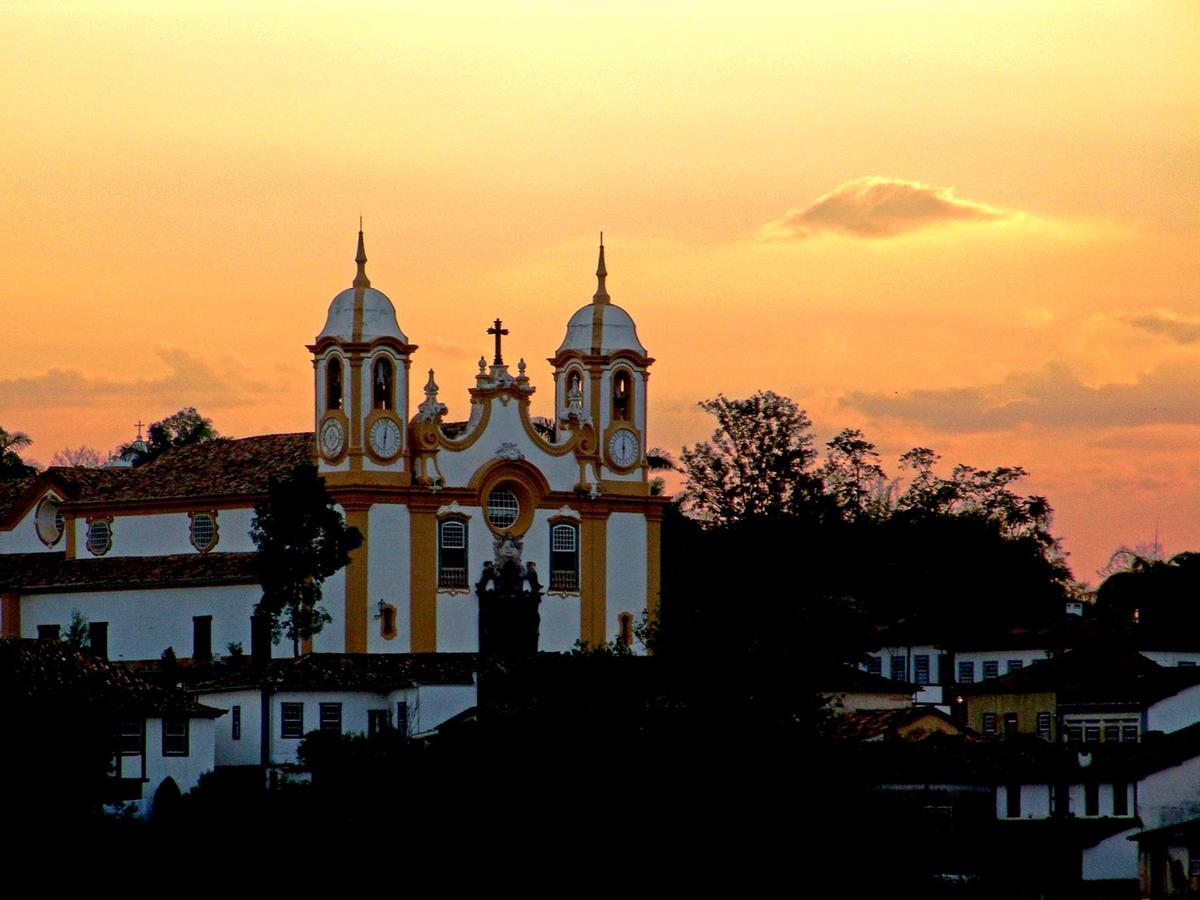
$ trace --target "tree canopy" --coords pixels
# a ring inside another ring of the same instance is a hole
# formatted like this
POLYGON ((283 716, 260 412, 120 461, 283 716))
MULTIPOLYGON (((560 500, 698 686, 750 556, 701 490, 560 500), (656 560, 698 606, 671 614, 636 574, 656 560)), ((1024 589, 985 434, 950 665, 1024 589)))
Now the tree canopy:
POLYGON ((250 534, 256 546, 255 569, 263 588, 263 595, 256 607, 256 614, 267 618, 274 643, 286 636, 293 643, 293 652, 298 655, 300 641, 317 634, 331 618, 320 605, 323 582, 349 562, 351 552, 362 544, 362 535, 357 529, 346 525, 341 514, 335 507, 315 466, 305 464, 295 468, 286 479, 270 478, 267 498, 256 506, 250 534))
POLYGON ((25 463, 16 451, 23 449, 32 443, 32 437, 20 431, 10 432, 0 427, 0 480, 21 478, 36 474, 37 469, 25 463))
POLYGON ((1200 552, 1183 552, 1166 559, 1127 550, 1119 550, 1116 555, 1116 567, 1101 584, 1096 593, 1097 613, 1114 625, 1135 625, 1141 630, 1157 636, 1165 636, 1194 633, 1200 625, 1200 552))
POLYGON ((134 467, 151 462, 168 449, 211 441, 220 436, 213 426, 211 420, 200 415, 194 407, 186 407, 169 416, 150 425, 145 442, 132 441, 118 448, 117 455, 131 457, 134 467))

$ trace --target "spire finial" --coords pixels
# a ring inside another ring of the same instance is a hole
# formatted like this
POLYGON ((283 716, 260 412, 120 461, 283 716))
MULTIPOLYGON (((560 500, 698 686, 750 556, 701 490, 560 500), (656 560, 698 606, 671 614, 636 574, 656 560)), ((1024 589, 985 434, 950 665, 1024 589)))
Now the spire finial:
POLYGON ((597 290, 593 297, 593 303, 607 303, 611 300, 606 289, 605 281, 607 274, 605 262, 603 238, 603 232, 601 231, 598 263, 598 267, 596 272, 598 283, 597 290))
POLYGON ((356 288, 361 287, 370 287, 370 282, 365 272, 365 264, 367 260, 365 252, 364 238, 362 228, 362 219, 360 215, 360 228, 358 234, 357 252, 356 254, 357 272, 354 280, 352 286, 356 288))

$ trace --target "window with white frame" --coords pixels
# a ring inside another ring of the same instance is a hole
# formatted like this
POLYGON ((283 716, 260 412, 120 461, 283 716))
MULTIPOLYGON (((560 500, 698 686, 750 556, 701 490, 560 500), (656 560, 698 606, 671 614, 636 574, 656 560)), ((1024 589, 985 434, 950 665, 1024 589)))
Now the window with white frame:
POLYGON ((112 547, 112 536, 111 519, 105 518, 96 518, 89 522, 86 541, 86 545, 89 552, 94 555, 99 556, 106 554, 112 547))
POLYGON ((438 531, 438 584, 439 588, 464 589, 468 588, 467 559, 467 523, 460 519, 444 519, 439 522, 438 531))
POLYGON ((578 525, 574 523, 557 523, 551 526, 550 585, 550 589, 556 591, 573 592, 579 590, 579 536, 578 525))
POLYGON ((168 756, 184 757, 189 755, 189 720, 185 718, 169 718, 163 720, 162 729, 162 756, 168 756))
POLYGON ((493 527, 500 529, 509 528, 517 521, 520 513, 520 507, 518 499, 512 491, 505 488, 496 488, 489 493, 487 499, 487 512, 488 520, 493 527))

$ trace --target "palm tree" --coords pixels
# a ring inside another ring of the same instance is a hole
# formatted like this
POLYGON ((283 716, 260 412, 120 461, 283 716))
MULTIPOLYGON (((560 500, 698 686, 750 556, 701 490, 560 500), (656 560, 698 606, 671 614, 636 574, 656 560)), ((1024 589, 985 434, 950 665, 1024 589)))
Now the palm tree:
POLYGON ((36 469, 25 464, 16 451, 29 446, 32 442, 32 438, 20 431, 10 432, 0 427, 0 479, 25 477, 36 473, 36 469))

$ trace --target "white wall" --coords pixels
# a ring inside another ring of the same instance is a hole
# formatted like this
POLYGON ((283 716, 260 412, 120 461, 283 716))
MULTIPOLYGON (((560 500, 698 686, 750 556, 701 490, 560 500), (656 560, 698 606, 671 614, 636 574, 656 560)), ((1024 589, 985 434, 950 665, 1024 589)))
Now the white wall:
POLYGON ((39 624, 59 624, 64 634, 75 609, 90 621, 109 622, 108 653, 111 660, 157 659, 169 645, 179 657, 191 657, 193 650, 193 616, 212 615, 212 648, 214 655, 225 655, 227 643, 241 642, 246 653, 250 652, 250 616, 262 592, 256 584, 150 590, 113 591, 98 593, 31 594, 22 596, 21 637, 36 637, 39 624))
MULTIPOLYGON (((1021 784, 1020 789, 1020 819, 1045 819, 1051 816, 1051 805, 1052 787, 1047 784, 1021 784)), ((1007 813, 1007 805, 1008 785, 1001 785, 996 788, 996 798, 995 815, 998 820, 1014 820, 1007 813)))
POLYGON ((368 609, 367 650, 373 653, 405 653, 411 651, 411 547, 410 518, 407 505, 378 503, 371 506, 368 515, 368 609), (390 640, 383 637, 379 603, 380 599, 396 607, 396 635, 390 640))
POLYGON ((581 631, 581 602, 578 594, 566 595, 544 596, 539 608, 540 620, 538 650, 545 652, 560 652, 571 649, 580 637, 581 631))
POLYGON ((1187 727, 1200 721, 1200 684, 1185 689, 1172 696, 1164 698, 1151 705, 1146 712, 1146 730, 1156 730, 1169 733, 1187 727))
POLYGON ((974 662, 974 679, 977 684, 984 680, 983 665, 985 661, 994 661, 998 663, 998 676, 1008 675, 1008 661, 1019 660, 1025 668, 1048 658, 1048 651, 1041 649, 1024 649, 1022 650, 983 650, 955 652, 952 662, 953 671, 945 674, 946 679, 957 679, 958 662, 974 662))
POLYGON ((36 512, 40 500, 37 500, 25 514, 13 527, 11 531, 0 530, 0 553, 62 552, 66 549, 67 538, 64 522, 64 533, 55 545, 48 546, 40 540, 36 527, 36 512))
POLYGON ((1168 667, 1176 667, 1182 662, 1188 662, 1195 666, 1200 666, 1200 650, 1186 651, 1171 651, 1141 650, 1140 654, 1160 665, 1168 667))
POLYGON ((230 765, 258 765, 261 761, 261 693, 256 688, 237 691, 213 692, 201 694, 197 698, 201 704, 227 711, 225 715, 215 721, 215 764, 223 766, 230 765), (231 711, 235 705, 241 708, 241 737, 236 741, 232 735, 233 716, 231 711))
POLYGON ((395 708, 395 699, 407 699, 409 703, 410 735, 430 730, 440 725, 450 718, 472 707, 477 705, 477 687, 473 684, 451 684, 449 685, 422 685, 414 692, 407 692, 406 697, 394 696, 392 704, 393 712, 395 708))
POLYGON ((163 720, 159 718, 146 719, 146 782, 142 787, 142 800, 152 800, 156 790, 168 776, 174 779, 181 793, 185 793, 196 786, 202 773, 213 770, 215 763, 215 737, 214 720, 196 717, 189 720, 188 755, 179 757, 162 755, 162 738, 163 720))
MULTIPOLYGON (((347 569, 343 568, 322 583, 322 598, 321 605, 332 619, 313 638, 313 651, 323 653, 337 653, 345 651, 345 582, 347 569)), ((404 609, 398 609, 398 628, 400 615, 407 615, 407 601, 404 609)), ((367 608, 370 614, 370 602, 367 608)))
POLYGON ((635 626, 639 623, 646 608, 647 578, 646 560, 647 556, 647 531, 646 520, 643 514, 618 512, 609 515, 607 527, 606 569, 605 640, 612 640, 620 633, 619 614, 624 611, 632 613, 635 626))
MULTIPOLYGON (((114 517, 112 524, 112 545, 105 557, 126 556, 152 556, 178 554, 199 554, 190 539, 191 520, 186 512, 122 515, 114 517)), ((217 509, 218 542, 210 552, 252 552, 256 549, 248 533, 254 513, 252 508, 217 509)), ((77 558, 95 559, 86 546, 86 521, 80 520, 83 524, 83 531, 76 548, 77 558)), ((198 507, 197 511, 208 511, 198 507)))

